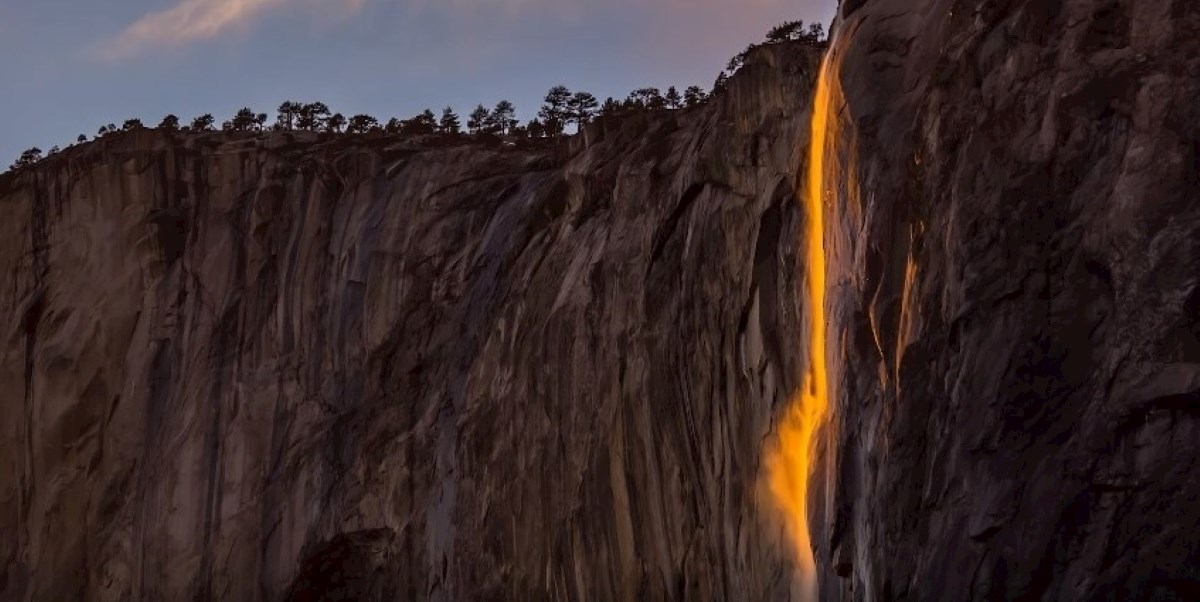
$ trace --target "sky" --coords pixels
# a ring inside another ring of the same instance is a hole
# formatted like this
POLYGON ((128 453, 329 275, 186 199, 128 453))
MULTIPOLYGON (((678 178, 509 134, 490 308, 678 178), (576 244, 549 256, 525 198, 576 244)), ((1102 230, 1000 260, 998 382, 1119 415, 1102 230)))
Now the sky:
POLYGON ((272 114, 282 100, 321 101, 342 114, 368 113, 384 121, 450 105, 465 116, 478 103, 492 106, 502 98, 516 103, 521 120, 533 118, 547 89, 556 84, 622 99, 632 88, 700 85, 708 88, 728 59, 782 20, 831 21, 837 0, 106 0, 0 0, 0 162, 0 171, 26 148, 69 145, 81 133, 94 136, 99 126, 137 116, 152 127, 170 112, 185 120, 211 112, 219 123, 244 106, 272 114))

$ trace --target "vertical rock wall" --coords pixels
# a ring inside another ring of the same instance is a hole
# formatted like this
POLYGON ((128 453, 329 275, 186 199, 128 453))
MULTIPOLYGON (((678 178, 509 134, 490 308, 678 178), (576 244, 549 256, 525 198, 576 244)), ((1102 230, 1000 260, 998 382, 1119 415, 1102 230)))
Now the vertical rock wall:
POLYGON ((796 182, 807 138, 807 107, 819 59, 814 51, 789 45, 758 53, 722 96, 699 110, 643 116, 591 130, 564 149, 419 148, 392 138, 120 134, 63 153, 29 170, 0 178, 0 409, 0 600, 307 600, 319 595, 358 599, 496 600, 781 599, 791 588, 791 565, 756 502, 761 446, 800 374, 796 182))
POLYGON ((825 599, 1195 600, 1200 591, 1200 252, 1200 11, 1191 0, 869 0, 843 3, 834 54, 845 99, 839 153, 848 165, 843 195, 827 235, 836 259, 830 295, 839 370, 837 411, 823 443, 830 452, 825 490, 813 498, 825 599))

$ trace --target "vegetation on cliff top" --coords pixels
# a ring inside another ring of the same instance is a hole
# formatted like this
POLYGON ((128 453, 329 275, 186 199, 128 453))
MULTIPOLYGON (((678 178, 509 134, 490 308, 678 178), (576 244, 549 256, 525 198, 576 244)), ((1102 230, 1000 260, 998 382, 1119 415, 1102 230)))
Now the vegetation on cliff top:
MULTIPOLYGON (((771 29, 762 43, 752 44, 733 58, 718 76, 710 93, 696 84, 680 90, 671 85, 664 94, 659 88, 647 87, 634 90, 621 102, 609 96, 602 104, 591 92, 571 90, 561 84, 548 91, 536 116, 522 125, 517 117, 517 108, 509 100, 501 100, 490 108, 480 104, 468 115, 464 130, 462 120, 452 107, 444 107, 440 119, 430 108, 408 119, 391 118, 384 123, 370 115, 357 114, 350 117, 334 112, 323 102, 304 103, 288 100, 279 105, 273 123, 269 115, 244 107, 220 125, 219 130, 236 132, 301 131, 356 135, 369 134, 387 134, 414 137, 437 135, 481 139, 498 139, 511 143, 522 141, 560 138, 572 124, 577 132, 595 121, 611 120, 638 113, 696 108, 725 90, 730 77, 744 66, 749 56, 759 47, 794 42, 821 47, 827 44, 823 25, 816 23, 807 26, 798 20, 783 23, 771 29)), ((204 114, 183 125, 178 116, 169 113, 155 128, 161 131, 185 133, 204 133, 218 130, 213 114, 204 114)), ((32 165, 60 151, 56 145, 45 153, 36 147, 24 151, 9 168, 14 171, 32 165)), ((94 139, 117 133, 148 129, 139 118, 125 120, 120 127, 110 123, 100 127, 94 139)), ((80 134, 75 143, 87 142, 88 136, 80 134)))

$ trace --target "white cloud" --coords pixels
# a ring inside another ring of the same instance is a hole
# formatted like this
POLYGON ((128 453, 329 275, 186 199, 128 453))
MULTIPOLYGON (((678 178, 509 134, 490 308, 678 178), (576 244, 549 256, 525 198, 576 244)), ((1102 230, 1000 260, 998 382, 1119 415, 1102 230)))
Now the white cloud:
MULTIPOLYGON (((105 43, 101 50, 104 56, 111 59, 126 58, 154 47, 169 46, 181 46, 216 37, 230 29, 250 22, 271 10, 279 8, 296 0, 183 0, 171 8, 143 16, 129 26, 115 38, 105 43)), ((365 0, 338 0, 348 10, 358 10, 365 0)))

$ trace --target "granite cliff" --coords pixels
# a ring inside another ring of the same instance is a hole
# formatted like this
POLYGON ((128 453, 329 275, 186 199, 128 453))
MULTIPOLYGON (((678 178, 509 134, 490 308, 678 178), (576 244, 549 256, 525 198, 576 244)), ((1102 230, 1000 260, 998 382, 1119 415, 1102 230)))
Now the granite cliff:
POLYGON ((555 148, 432 147, 386 137, 117 134, 0 178, 0 337, 0 402, 7 418, 0 431, 0 599, 799 600, 795 561, 763 490, 763 455, 812 363, 806 341, 824 341, 829 393, 806 507, 823 600, 1196 599, 1200 591, 1200 93, 1200 11, 1188 0, 843 0, 823 78, 830 91, 827 120, 810 119, 821 56, 800 46, 774 46, 754 55, 725 93, 700 109, 609 122, 555 148), (797 202, 809 161, 809 123, 828 122, 822 157, 825 332, 808 338, 805 206, 797 202))
POLYGON ((830 354, 834 408, 823 442, 826 469, 810 502, 824 599, 1054 600, 1192 600, 1200 597, 1200 137, 1200 8, 1191 0, 844 0, 830 63, 841 99, 834 152, 838 193, 828 215, 830 354))
POLYGON ((792 588, 791 562, 757 502, 761 444, 795 386, 801 363, 797 244, 802 214, 793 197, 808 135, 806 108, 821 57, 801 45, 758 52, 722 96, 693 111, 652 113, 591 129, 559 148, 521 149, 472 144, 431 147, 386 136, 181 134, 147 131, 111 135, 0 178, 0 323, 5 343, 1 357, 0 598, 7 600, 552 599, 779 599, 792 588))

